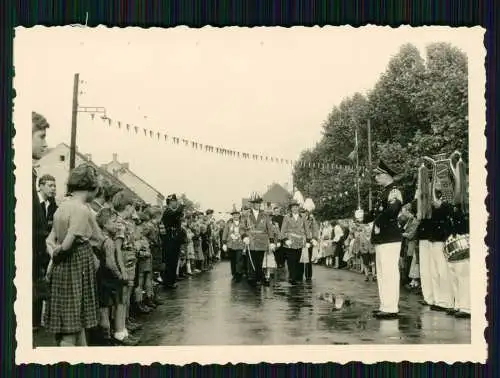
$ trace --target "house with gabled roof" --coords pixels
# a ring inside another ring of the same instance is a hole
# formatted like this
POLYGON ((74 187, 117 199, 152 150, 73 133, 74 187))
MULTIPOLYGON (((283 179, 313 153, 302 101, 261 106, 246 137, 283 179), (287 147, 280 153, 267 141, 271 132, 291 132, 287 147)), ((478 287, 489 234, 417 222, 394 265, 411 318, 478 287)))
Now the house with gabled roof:
POLYGON ((126 184, 127 186, 141 197, 145 203, 158 206, 164 206, 165 198, 163 194, 140 177, 131 170, 128 162, 119 162, 117 153, 114 153, 112 161, 106 164, 104 164, 100 167, 126 184))
MULTIPOLYGON (((268 187, 266 192, 262 195, 263 205, 264 209, 268 207, 268 205, 272 207, 277 206, 285 206, 289 201, 292 195, 285 187, 277 183, 273 183, 268 187)), ((242 207, 246 206, 250 206, 250 198, 242 198, 242 207)))
MULTIPOLYGON (((69 176, 70 169, 69 165, 70 157, 70 146, 65 143, 60 143, 55 147, 47 149, 44 155, 39 161, 38 178, 45 174, 49 174, 55 177, 56 181, 56 201, 60 202, 66 194, 67 181, 69 176)), ((93 162, 91 154, 86 154, 76 151, 75 156, 75 166, 85 163, 89 164, 95 168, 99 176, 99 180, 112 183, 122 188, 136 201, 141 202, 146 202, 142 197, 118 178, 109 173, 107 170, 103 169, 93 162)))

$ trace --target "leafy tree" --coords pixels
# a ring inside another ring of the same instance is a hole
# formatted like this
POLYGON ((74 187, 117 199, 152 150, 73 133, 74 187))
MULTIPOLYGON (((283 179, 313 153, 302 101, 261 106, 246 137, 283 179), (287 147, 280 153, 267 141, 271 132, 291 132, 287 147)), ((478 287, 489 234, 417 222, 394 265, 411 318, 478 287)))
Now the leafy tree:
MULTIPOLYGON (((460 151, 468 161, 468 87, 467 56, 458 49, 446 43, 434 43, 426 48, 426 61, 421 57, 417 48, 409 44, 402 46, 400 50, 390 61, 386 70, 367 97, 358 93, 344 100, 332 109, 323 125, 324 136, 314 149, 303 152, 294 170, 294 180, 297 188, 315 201, 318 216, 331 219, 350 217, 357 206, 356 175, 354 170, 323 168, 310 166, 309 162, 352 164, 347 157, 354 147, 354 133, 358 129, 359 157, 361 167, 367 167, 367 144, 366 121, 370 118, 372 125, 372 142, 373 162, 382 159, 401 174, 399 183, 402 188, 405 201, 410 201, 414 195, 417 169, 421 156, 460 151)), ((361 178, 360 187, 362 207, 367 209, 367 194, 371 178, 366 174, 361 178)), ((373 185, 374 199, 378 188, 373 185)))

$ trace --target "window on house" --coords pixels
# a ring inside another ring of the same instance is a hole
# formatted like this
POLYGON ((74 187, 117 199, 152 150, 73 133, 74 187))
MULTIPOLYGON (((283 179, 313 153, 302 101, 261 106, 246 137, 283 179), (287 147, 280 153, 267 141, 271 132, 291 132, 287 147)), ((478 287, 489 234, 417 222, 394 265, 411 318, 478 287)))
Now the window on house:
POLYGON ((64 155, 60 155, 59 158, 61 162, 64 162, 65 160, 65 156, 64 155))

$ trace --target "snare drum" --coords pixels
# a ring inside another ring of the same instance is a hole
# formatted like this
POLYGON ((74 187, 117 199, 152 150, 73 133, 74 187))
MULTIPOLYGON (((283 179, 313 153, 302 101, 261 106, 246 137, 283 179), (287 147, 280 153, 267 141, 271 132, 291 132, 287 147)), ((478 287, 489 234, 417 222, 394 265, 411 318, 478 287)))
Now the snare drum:
POLYGON ((455 237, 450 237, 446 242, 444 248, 444 252, 446 259, 450 262, 459 261, 464 260, 469 258, 469 235, 459 235, 455 237))

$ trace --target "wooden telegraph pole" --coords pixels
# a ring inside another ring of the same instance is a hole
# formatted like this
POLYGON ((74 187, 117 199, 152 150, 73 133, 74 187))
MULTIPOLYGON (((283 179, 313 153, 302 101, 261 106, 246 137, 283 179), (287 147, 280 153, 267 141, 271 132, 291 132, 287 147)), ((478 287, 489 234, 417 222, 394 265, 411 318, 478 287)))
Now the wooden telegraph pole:
POLYGON ((72 110, 72 120, 71 131, 70 154, 70 170, 74 169, 75 165, 76 149, 76 139, 77 127, 78 105, 78 101, 79 73, 76 73, 74 77, 73 99, 72 110))
POLYGON ((373 210, 372 209, 372 153, 371 132, 371 124, 369 119, 367 122, 367 131, 368 137, 367 135, 368 149, 368 157, 369 171, 368 169, 369 177, 369 211, 373 210))

